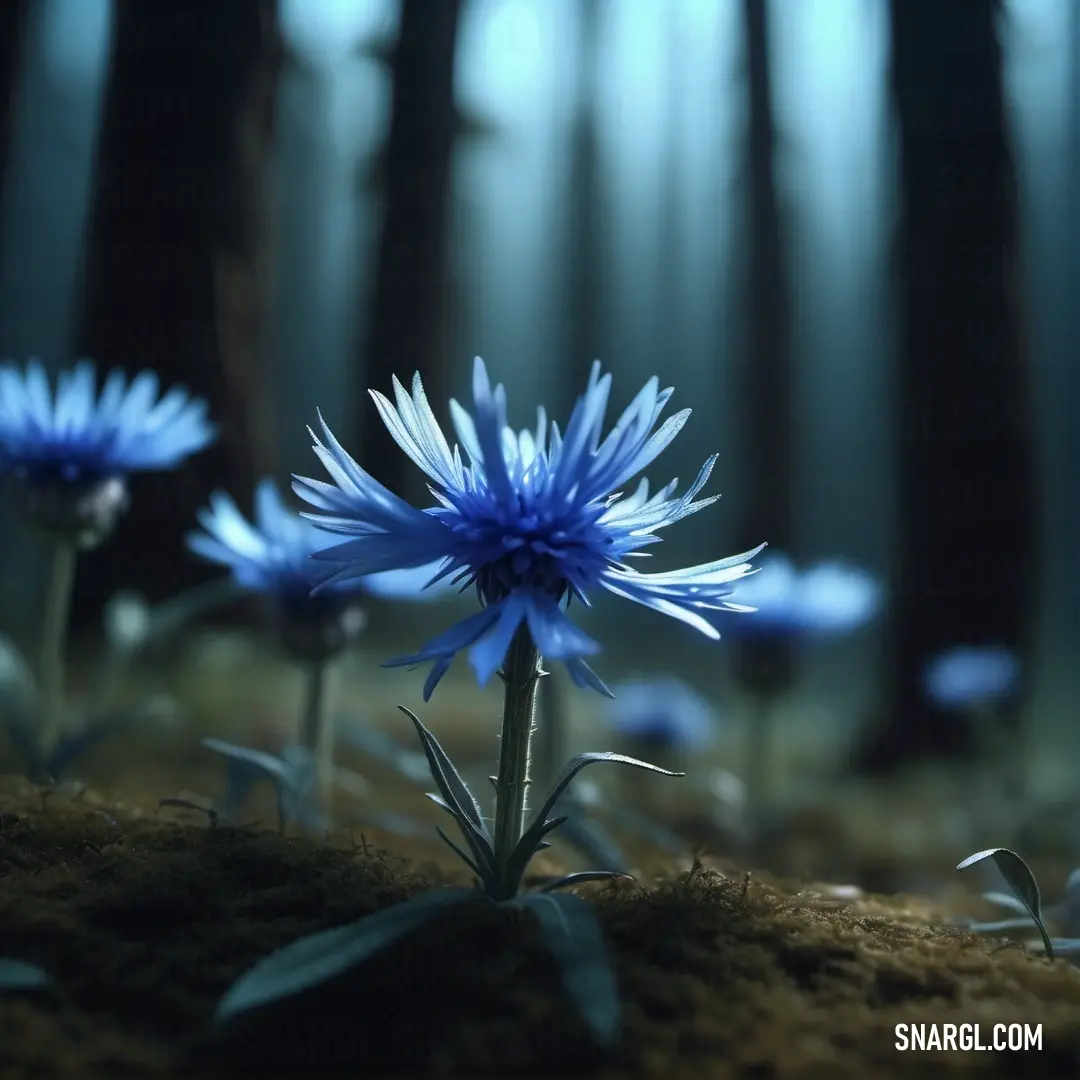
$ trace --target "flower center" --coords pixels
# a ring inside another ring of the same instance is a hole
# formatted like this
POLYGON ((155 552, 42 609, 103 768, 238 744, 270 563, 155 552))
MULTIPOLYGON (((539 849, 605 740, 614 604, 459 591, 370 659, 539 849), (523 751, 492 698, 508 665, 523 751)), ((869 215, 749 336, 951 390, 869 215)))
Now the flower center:
POLYGON ((519 496, 515 514, 501 510, 484 521, 463 520, 452 527, 467 548, 467 562, 478 569, 474 578, 483 603, 496 603, 518 587, 539 588, 559 601, 570 591, 584 592, 608 565, 611 539, 595 522, 602 509, 557 516, 549 512, 536 512, 519 496))

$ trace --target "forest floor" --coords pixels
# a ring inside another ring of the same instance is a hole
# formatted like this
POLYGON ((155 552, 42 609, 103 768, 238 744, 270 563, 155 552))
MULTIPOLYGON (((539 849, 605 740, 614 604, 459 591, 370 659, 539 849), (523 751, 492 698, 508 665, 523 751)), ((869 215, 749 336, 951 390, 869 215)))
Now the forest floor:
POLYGON ((664 1077, 802 1077, 1076 1075, 1080 1062, 1080 969, 941 926, 950 913, 927 900, 776 880, 709 857, 627 882, 583 886, 602 923, 623 1001, 623 1037, 615 1053, 598 1053, 559 990, 558 975, 526 914, 512 914, 482 904, 456 909, 328 989, 249 1014, 229 1028, 212 1028, 212 1009, 232 980, 263 955, 301 935, 361 917, 458 876, 434 845, 373 833, 340 832, 319 840, 289 838, 260 827, 228 828, 187 812, 143 813, 134 802, 92 791, 46 798, 13 779, 0 799, 0 954, 37 962, 54 977, 50 990, 0 999, 0 1065, 5 1076, 170 1075, 196 1065, 198 1075, 275 1074, 278 1070, 350 1065, 421 1072, 438 1066, 454 1075, 499 1074, 622 1076, 637 1070, 664 1077), (976 1024, 987 1042, 996 1023, 1041 1025, 1042 1050, 1022 1052, 898 1051, 896 1024, 976 1024))
MULTIPOLYGON (((183 698, 187 728, 130 733, 96 750, 76 771, 86 781, 42 789, 17 776, 18 760, 0 750, 0 956, 38 963, 53 979, 47 990, 0 996, 0 1072, 3 1076, 266 1075, 347 1064, 366 1077, 396 1070, 418 1073, 625 1076, 819 1078, 1080 1075, 1080 968, 946 926, 952 916, 1001 917, 978 899, 979 872, 955 873, 956 862, 979 848, 1014 843, 1034 868, 1048 904, 1058 900, 1077 851, 1067 815, 1050 808, 1029 839, 1002 835, 1001 822, 969 798, 953 773, 929 775, 911 784, 837 782, 777 815, 751 849, 716 824, 682 782, 650 777, 665 803, 651 812, 688 842, 679 856, 621 835, 637 880, 580 887, 600 919, 622 999, 622 1036, 616 1052, 599 1053, 560 989, 559 975, 529 915, 477 903, 456 908, 327 988, 247 1015, 226 1029, 213 1026, 214 1007, 232 981, 266 953, 308 933, 363 917, 439 884, 464 882, 461 866, 434 833, 441 816, 416 785, 352 753, 342 761, 371 779, 368 799, 344 796, 339 817, 371 809, 409 816, 421 829, 409 837, 358 824, 315 837, 278 834, 271 793, 256 791, 243 827, 227 826, 194 809, 159 806, 165 796, 207 805, 222 788, 222 760, 199 745, 199 735, 216 735, 272 750, 286 737, 296 705, 284 681, 243 654, 216 668, 203 657, 165 688, 183 698), (1041 1025, 1041 1051, 897 1050, 896 1024, 978 1024, 985 1043, 996 1025, 1041 1025)), ((451 687, 421 711, 455 760, 483 777, 495 755, 491 700, 451 687)), ((417 697, 415 682, 383 672, 375 683, 345 689, 375 726, 407 741, 412 731, 393 705, 417 697)), ((530 868, 541 876, 588 868, 558 837, 530 868)))

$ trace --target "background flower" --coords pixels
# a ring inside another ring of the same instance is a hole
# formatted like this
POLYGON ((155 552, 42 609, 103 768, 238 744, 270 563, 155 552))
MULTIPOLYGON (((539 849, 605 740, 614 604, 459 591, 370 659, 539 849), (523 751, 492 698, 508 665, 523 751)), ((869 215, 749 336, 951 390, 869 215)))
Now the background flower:
POLYGON ((1013 652, 1001 646, 983 646, 961 645, 938 654, 925 666, 923 683, 926 694, 937 705, 948 708, 967 708, 994 702, 1009 695, 1016 685, 1020 672, 1019 661, 1013 652))
POLYGON ((716 497, 697 499, 716 461, 712 456, 684 495, 676 498, 674 482, 652 495, 644 479, 629 496, 620 490, 668 446, 690 415, 686 409, 653 429, 672 392, 651 378, 602 441, 601 437, 612 379, 596 365, 563 433, 539 410, 535 431, 514 432, 506 422, 506 394, 501 385, 492 389, 482 360, 474 363, 472 416, 453 400, 450 411, 461 447, 451 449, 428 404, 419 376, 414 377, 411 397, 395 378, 395 405, 378 392, 371 392, 383 421, 400 447, 430 478, 439 506, 419 511, 378 483, 350 457, 325 424, 314 448, 335 484, 297 477, 295 490, 322 513, 309 515, 322 528, 354 537, 318 555, 337 564, 324 579, 325 588, 379 570, 413 567, 441 558, 441 576, 476 586, 483 609, 429 642, 419 653, 390 662, 394 665, 433 662, 423 695, 428 698, 458 652, 466 648, 481 685, 497 670, 518 627, 525 622, 541 655, 565 663, 575 683, 609 693, 584 660, 601 648, 569 619, 564 608, 573 597, 587 605, 596 586, 687 623, 713 639, 719 636, 712 620, 714 611, 743 609, 725 600, 760 548, 726 559, 665 573, 642 574, 625 561, 659 539, 657 531, 711 504, 716 497))
POLYGON ((151 370, 140 373, 129 384, 120 370, 109 373, 97 397, 94 365, 84 360, 59 375, 54 396, 41 362, 31 360, 24 373, 12 364, 0 364, 0 468, 44 479, 71 482, 121 476, 138 471, 174 468, 186 457, 208 445, 215 436, 214 426, 207 421, 205 401, 190 397, 185 388, 173 387, 158 401, 159 379, 151 370))
POLYGON ((690 686, 673 676, 631 678, 621 682, 614 688, 614 697, 605 703, 605 720, 612 730, 629 739, 679 749, 696 749, 705 747, 714 741, 718 727, 718 717, 708 702, 690 686))
POLYGON ((438 569, 435 565, 332 584, 312 597, 313 587, 325 570, 311 555, 326 545, 326 534, 285 504, 273 479, 265 478, 258 483, 255 493, 254 523, 247 521, 230 495, 220 490, 211 495, 209 508, 201 511, 197 517, 205 532, 193 532, 186 538, 189 549, 207 560, 229 567, 240 587, 269 598, 290 611, 336 610, 363 593, 397 599, 425 598, 424 587, 438 569))
POLYGON ((111 372, 97 396, 94 365, 84 360, 59 375, 54 396, 42 363, 31 360, 24 373, 12 364, 0 364, 0 469, 20 515, 29 522, 83 548, 94 547, 109 533, 128 504, 126 478, 131 472, 174 468, 187 456, 205 447, 215 438, 215 428, 206 419, 206 402, 190 397, 185 389, 175 386, 158 401, 159 380, 153 372, 144 371, 128 384, 122 371, 111 372))
POLYGON ((823 636, 838 635, 858 629, 872 618, 882 606, 883 591, 879 583, 868 573, 837 560, 824 560, 799 571, 787 556, 778 553, 765 556, 757 571, 738 584, 734 599, 757 609, 746 618, 738 621, 737 632, 745 636, 790 635, 823 636))

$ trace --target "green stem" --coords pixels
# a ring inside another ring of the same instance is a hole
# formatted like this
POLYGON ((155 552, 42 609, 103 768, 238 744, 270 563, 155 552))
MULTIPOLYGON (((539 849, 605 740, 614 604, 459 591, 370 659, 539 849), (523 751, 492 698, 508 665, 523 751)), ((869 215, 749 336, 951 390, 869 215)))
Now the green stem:
POLYGON ((77 546, 71 541, 63 539, 55 541, 51 574, 47 590, 42 628, 39 675, 41 706, 40 748, 45 755, 51 751, 63 733, 64 721, 64 661, 67 630, 76 568, 77 546))
POLYGON ((531 740, 533 732, 537 687, 541 674, 541 657, 525 624, 516 631, 504 661, 502 675, 505 686, 504 707, 496 788, 496 804, 494 828, 494 854, 496 871, 501 882, 505 882, 507 866, 523 832, 530 775, 531 740))
POLYGON ((564 702, 559 692, 561 686, 552 672, 542 672, 544 678, 538 689, 538 707, 539 719, 537 737, 537 772, 539 780, 546 789, 552 785, 566 758, 566 730, 564 702))
POLYGON ((305 665, 301 738, 302 745, 311 752, 316 764, 316 782, 320 804, 325 811, 330 809, 334 784, 335 765, 334 742, 334 732, 329 690, 330 664, 325 660, 316 660, 305 665))

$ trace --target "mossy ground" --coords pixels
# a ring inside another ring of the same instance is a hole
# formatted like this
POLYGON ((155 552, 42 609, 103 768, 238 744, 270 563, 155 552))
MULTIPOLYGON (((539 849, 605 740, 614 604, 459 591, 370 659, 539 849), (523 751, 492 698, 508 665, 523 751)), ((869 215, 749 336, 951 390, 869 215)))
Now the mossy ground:
POLYGON ((324 841, 283 838, 274 832, 133 816, 104 803, 16 794, 8 794, 0 812, 0 954, 33 960, 51 971, 57 986, 45 994, 0 999, 0 1060, 4 1075, 165 1075, 195 1066, 198 1075, 264 1074, 357 1063, 371 1076, 395 1066, 417 1072, 438 1065, 455 1073, 624 1075, 642 1068, 657 1076, 855 1077, 925 1075, 1075 1075, 1080 1061, 1080 970, 932 924, 944 916, 924 901, 900 896, 841 898, 707 864, 636 883, 585 886, 603 925, 623 998, 624 1036, 618 1051, 605 1058, 592 1048, 561 994, 556 972, 526 915, 512 915, 481 903, 457 909, 324 992, 261 1012, 221 1033, 208 1028, 214 1004, 232 979, 263 954, 303 934, 377 911, 452 876, 423 843, 337 834, 324 841), (1041 1053, 901 1053, 894 1049, 894 1025, 901 1023, 1041 1023, 1041 1053))

